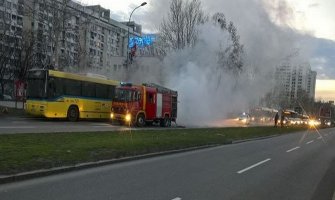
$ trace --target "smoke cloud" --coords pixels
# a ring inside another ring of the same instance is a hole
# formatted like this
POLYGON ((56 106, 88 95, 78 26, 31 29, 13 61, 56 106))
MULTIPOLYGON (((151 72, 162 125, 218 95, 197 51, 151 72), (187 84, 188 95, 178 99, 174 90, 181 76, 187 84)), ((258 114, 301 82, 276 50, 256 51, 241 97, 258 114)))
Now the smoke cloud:
POLYGON ((209 23, 199 27, 200 34, 198 43, 194 47, 171 53, 164 59, 163 68, 163 77, 165 77, 165 84, 170 87, 179 91, 179 117, 178 121, 186 125, 199 126, 206 126, 210 125, 215 121, 226 118, 229 113, 247 112, 250 105, 256 104, 260 97, 273 86, 273 82, 266 75, 271 75, 266 72, 259 71, 256 76, 256 69, 251 65, 237 77, 219 67, 217 60, 218 51, 222 48, 222 45, 228 45, 230 38, 227 32, 223 32, 220 28, 209 23))
MULTIPOLYGON (((258 0, 224 0, 218 1, 211 0, 202 2, 206 10, 210 10, 209 14, 214 14, 214 12, 221 12, 225 14, 226 18, 234 23, 240 36, 240 40, 244 47, 245 52, 244 65, 244 71, 238 76, 234 76, 230 73, 220 69, 217 63, 217 52, 229 44, 229 37, 227 32, 223 32, 221 29, 210 23, 198 27, 200 33, 198 42, 194 47, 170 53, 164 59, 161 65, 162 69, 159 74, 160 78, 158 82, 178 91, 179 97, 178 122, 187 125, 204 126, 209 125, 213 122, 227 117, 229 113, 247 112, 250 106, 257 104, 259 100, 267 92, 272 90, 274 85, 274 79, 273 75, 275 67, 284 62, 294 64, 308 61, 312 49, 312 45, 304 40, 304 37, 293 30, 285 26, 279 26, 274 22, 278 21, 282 24, 289 20, 290 10, 286 4, 278 4, 278 8, 272 5, 266 4, 262 1, 258 0), (273 13, 269 7, 275 9, 277 13, 273 13)), ((157 19, 162 19, 162 13, 167 12, 168 6, 163 11, 160 5, 156 10, 154 6, 150 16, 146 20, 155 19, 151 22, 157 27, 157 19)), ((148 77, 157 76, 151 73, 148 77)))

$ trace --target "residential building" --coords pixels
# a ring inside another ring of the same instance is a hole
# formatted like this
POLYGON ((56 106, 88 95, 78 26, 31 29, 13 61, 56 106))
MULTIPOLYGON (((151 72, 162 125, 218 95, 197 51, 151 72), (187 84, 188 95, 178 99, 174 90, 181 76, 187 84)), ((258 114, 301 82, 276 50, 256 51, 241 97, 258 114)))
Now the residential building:
POLYGON ((314 100, 315 95, 316 72, 311 70, 311 66, 307 63, 302 63, 304 64, 296 65, 284 64, 276 68, 275 77, 276 82, 275 93, 280 95, 284 99, 288 101, 292 101, 299 98, 306 96, 314 100))
MULTIPOLYGON (((25 17, 26 29, 34 32, 36 40, 36 44, 34 47, 34 66, 43 67, 52 67, 60 70, 82 72, 91 72, 102 73, 108 76, 112 69, 116 66, 120 68, 124 66, 127 54, 128 32, 128 25, 117 21, 110 18, 110 10, 104 8, 99 5, 91 6, 84 5, 75 1, 65 0, 25 0, 25 7, 30 9, 25 17)), ((129 29, 129 35, 141 36, 141 26, 132 22, 132 26, 129 29)))

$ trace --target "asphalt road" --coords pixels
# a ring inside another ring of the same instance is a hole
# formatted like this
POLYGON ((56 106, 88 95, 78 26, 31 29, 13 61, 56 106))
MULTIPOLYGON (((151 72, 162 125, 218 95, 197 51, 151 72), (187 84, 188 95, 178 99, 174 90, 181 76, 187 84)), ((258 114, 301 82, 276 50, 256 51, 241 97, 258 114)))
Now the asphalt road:
POLYGON ((0 119, 0 134, 19 133, 32 133, 55 132, 66 132, 89 131, 98 131, 121 130, 126 130, 129 128, 122 126, 112 125, 109 121, 87 121, 71 122, 64 120, 50 120, 42 118, 36 118, 14 117, 5 117, 0 119))
POLYGON ((292 199, 301 200, 316 199, 320 200, 332 198, 335 186, 335 129, 323 129, 320 134, 315 131, 309 131, 281 136, 262 140, 257 140, 243 143, 228 145, 202 150, 157 157, 72 172, 8 184, 0 185, 0 200, 24 199, 28 200, 51 199, 63 200, 67 199, 132 200, 207 200, 241 199, 274 200, 292 199))
MULTIPOLYGON (((57 132, 84 132, 99 131, 132 130, 136 130, 136 127, 128 127, 119 125, 116 123, 112 123, 107 120, 95 120, 97 121, 90 120, 75 122, 70 122, 64 119, 56 119, 36 118, 20 116, 8 116, 6 117, 0 116, 0 134, 28 133, 34 133, 57 132)), ((253 123, 248 125, 240 123, 233 119, 226 119, 214 122, 205 127, 237 127, 260 126, 267 126, 273 124, 263 124, 265 123, 259 124, 253 123)), ((146 129, 166 129, 159 126, 149 126, 151 127, 140 128, 141 130, 146 129)), ((173 123, 171 128, 185 127, 185 126, 178 124, 173 123)), ((205 126, 187 126, 190 128, 196 128, 203 127, 205 126)))

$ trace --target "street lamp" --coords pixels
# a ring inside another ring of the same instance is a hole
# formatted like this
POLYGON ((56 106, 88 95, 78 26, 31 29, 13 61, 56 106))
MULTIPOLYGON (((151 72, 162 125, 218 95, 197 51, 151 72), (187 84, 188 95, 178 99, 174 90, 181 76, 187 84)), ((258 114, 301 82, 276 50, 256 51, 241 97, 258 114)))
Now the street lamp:
POLYGON ((129 28, 131 17, 135 10, 147 4, 148 3, 144 2, 135 8, 133 10, 130 15, 127 26, 128 26, 128 39, 127 50, 127 54, 126 67, 128 70, 129 58, 129 52, 130 54, 129 50, 130 38, 129 28))

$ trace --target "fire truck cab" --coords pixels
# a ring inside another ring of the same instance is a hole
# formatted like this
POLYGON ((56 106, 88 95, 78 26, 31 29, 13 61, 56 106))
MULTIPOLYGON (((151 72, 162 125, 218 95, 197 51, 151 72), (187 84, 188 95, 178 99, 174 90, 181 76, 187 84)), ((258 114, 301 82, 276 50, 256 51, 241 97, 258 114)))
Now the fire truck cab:
POLYGON ((120 86, 116 87, 115 93, 115 97, 112 103, 112 109, 111 116, 112 120, 116 120, 123 124, 135 125, 140 127, 154 123, 159 123, 163 127, 167 127, 171 126, 171 122, 176 122, 177 114, 177 99, 178 95, 177 91, 172 90, 152 83, 139 85, 133 85, 130 83, 121 83, 120 86))

